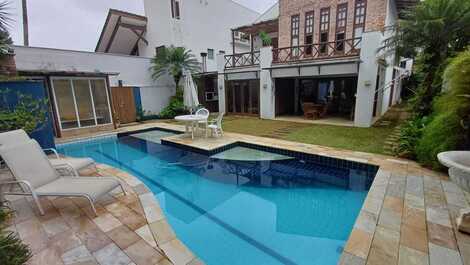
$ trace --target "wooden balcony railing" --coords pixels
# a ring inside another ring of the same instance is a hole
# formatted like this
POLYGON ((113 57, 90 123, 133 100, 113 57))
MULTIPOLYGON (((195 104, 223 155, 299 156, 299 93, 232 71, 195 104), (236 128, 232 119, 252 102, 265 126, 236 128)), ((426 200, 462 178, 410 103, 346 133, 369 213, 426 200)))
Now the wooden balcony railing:
POLYGON ((242 67, 259 65, 260 61, 260 53, 261 52, 258 51, 254 52, 242 53, 230 55, 225 55, 225 68, 231 68, 242 67))
POLYGON ((339 41, 326 42, 322 43, 317 43, 306 45, 288 47, 273 49, 273 63, 283 63, 307 60, 323 59, 343 57, 355 56, 359 55, 360 51, 361 43, 361 38, 357 38, 353 39, 347 39, 339 41))

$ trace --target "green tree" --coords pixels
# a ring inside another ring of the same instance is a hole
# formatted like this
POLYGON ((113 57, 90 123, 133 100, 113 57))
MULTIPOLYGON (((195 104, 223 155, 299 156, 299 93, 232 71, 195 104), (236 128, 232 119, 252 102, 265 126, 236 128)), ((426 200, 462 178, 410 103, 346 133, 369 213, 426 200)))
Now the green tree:
POLYGON ((470 1, 466 0, 424 0, 411 9, 404 11, 401 19, 396 26, 396 34, 385 41, 385 48, 396 50, 399 54, 407 57, 418 58, 419 68, 423 75, 416 97, 414 105, 414 110, 421 116, 428 115, 431 111, 433 98, 440 93, 442 85, 442 74, 445 68, 448 58, 453 56, 458 52, 464 50, 469 43, 470 37, 470 1))
POLYGON ((156 80, 161 77, 167 75, 171 75, 173 78, 178 90, 179 83, 183 75, 183 69, 189 70, 192 74, 201 68, 196 58, 190 51, 183 47, 176 47, 172 46, 160 50, 157 54, 152 60, 152 64, 151 68, 152 72, 152 78, 156 80))
POLYGON ((5 265, 21 265, 25 264, 29 260, 32 255, 27 245, 24 244, 15 233, 7 231, 5 228, 5 223, 7 219, 11 215, 11 211, 5 206, 0 206, 0 264, 5 265))
POLYGON ((11 20, 9 12, 9 2, 7 1, 0 1, 0 57, 6 54, 10 53, 11 49, 10 45, 13 43, 8 32, 9 23, 11 20))

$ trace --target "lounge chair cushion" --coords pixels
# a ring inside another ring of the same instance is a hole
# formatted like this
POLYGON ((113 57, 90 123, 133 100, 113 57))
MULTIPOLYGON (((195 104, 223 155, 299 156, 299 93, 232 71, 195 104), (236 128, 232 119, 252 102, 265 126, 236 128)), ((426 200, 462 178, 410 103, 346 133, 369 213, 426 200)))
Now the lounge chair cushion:
POLYGON ((67 164, 74 168, 74 169, 79 170, 85 168, 94 164, 94 160, 89 158, 60 158, 56 159, 54 158, 49 160, 53 166, 64 165, 62 164, 67 164))
POLYGON ((97 198, 109 192, 118 187, 120 183, 117 179, 110 177, 61 177, 61 178, 37 188, 36 189, 36 193, 40 196, 58 196, 62 195, 71 196, 80 196, 87 195, 92 201, 96 201, 97 198))

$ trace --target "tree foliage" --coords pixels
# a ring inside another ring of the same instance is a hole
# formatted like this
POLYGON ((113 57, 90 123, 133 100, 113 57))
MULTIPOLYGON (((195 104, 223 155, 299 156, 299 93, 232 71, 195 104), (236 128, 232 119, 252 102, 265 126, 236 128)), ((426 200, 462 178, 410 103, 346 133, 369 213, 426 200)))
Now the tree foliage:
POLYGON ((418 58, 419 70, 422 74, 422 80, 417 92, 414 107, 415 112, 422 116, 429 115, 432 110, 432 102, 435 96, 440 93, 442 84, 442 74, 449 58, 455 56, 456 53, 464 50, 469 43, 470 39, 470 1, 466 0, 423 0, 414 8, 404 11, 401 19, 396 26, 396 34, 385 41, 384 48, 398 51, 399 55, 407 57, 418 58))
POLYGON ((177 88, 183 75, 184 69, 188 70, 192 73, 194 73, 200 69, 200 65, 196 58, 190 51, 183 47, 177 47, 171 46, 160 50, 152 60, 152 64, 151 68, 152 72, 152 78, 155 80, 163 76, 169 75, 173 77, 177 88))
POLYGON ((35 99, 30 95, 23 94, 17 91, 6 89, 0 93, 0 132, 18 129, 24 129, 27 133, 31 133, 37 129, 47 121, 47 99, 35 99), (12 101, 16 101, 18 104, 11 104, 12 101))

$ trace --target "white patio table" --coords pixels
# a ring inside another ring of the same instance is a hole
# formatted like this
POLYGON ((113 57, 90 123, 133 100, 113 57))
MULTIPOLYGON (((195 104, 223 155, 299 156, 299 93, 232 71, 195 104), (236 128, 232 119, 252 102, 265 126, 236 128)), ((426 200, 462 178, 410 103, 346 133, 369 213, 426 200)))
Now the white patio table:
MULTIPOLYGON (((191 127, 191 136, 193 140, 194 138, 194 128, 197 127, 198 127, 198 123, 201 121, 207 121, 207 117, 200 115, 180 115, 182 116, 177 116, 174 118, 176 121, 180 121, 185 123, 185 130, 186 134, 189 134, 189 127, 191 127)), ((207 137, 207 130, 206 128, 205 137, 207 137)))

